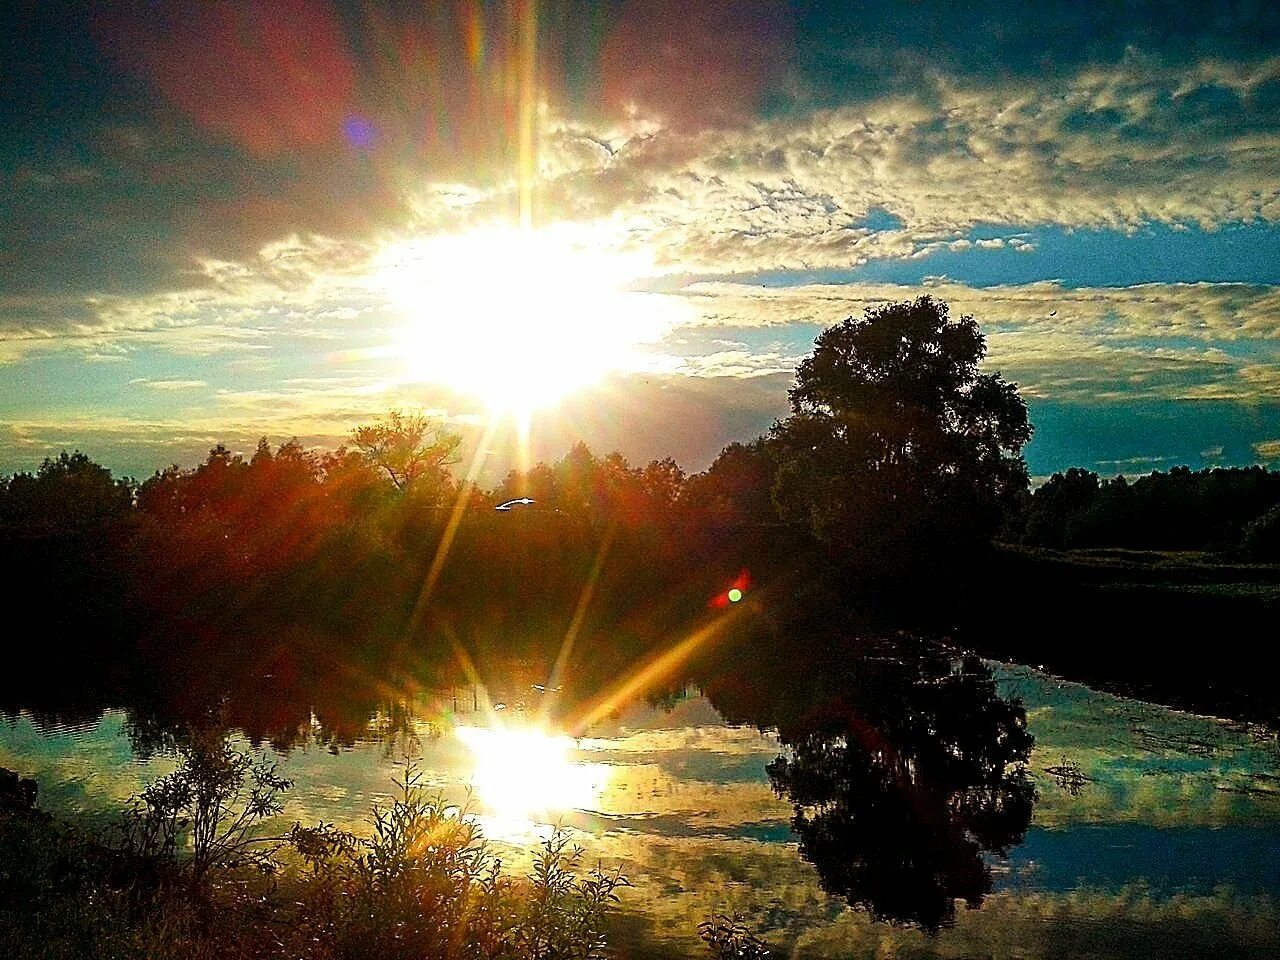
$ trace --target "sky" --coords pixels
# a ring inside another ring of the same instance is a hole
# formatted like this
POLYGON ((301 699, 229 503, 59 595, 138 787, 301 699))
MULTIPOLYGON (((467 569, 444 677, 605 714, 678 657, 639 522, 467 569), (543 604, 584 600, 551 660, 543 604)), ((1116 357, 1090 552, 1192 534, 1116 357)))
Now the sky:
POLYGON ((1268 2, 762 2, 476 2, 73 3, 16 0, 0 7, 0 474, 34 468, 46 456, 77 447, 119 472, 142 477, 169 463, 194 464, 218 441, 248 453, 260 436, 331 448, 386 409, 428 409, 462 432, 497 472, 525 445, 533 457, 557 457, 577 438, 640 462, 671 454, 688 470, 702 470, 728 441, 752 439, 785 413, 792 372, 822 329, 879 303, 930 294, 978 321, 988 340, 987 368, 1019 384, 1037 431, 1025 452, 1033 477, 1078 465, 1106 474, 1280 461, 1280 7, 1268 2))

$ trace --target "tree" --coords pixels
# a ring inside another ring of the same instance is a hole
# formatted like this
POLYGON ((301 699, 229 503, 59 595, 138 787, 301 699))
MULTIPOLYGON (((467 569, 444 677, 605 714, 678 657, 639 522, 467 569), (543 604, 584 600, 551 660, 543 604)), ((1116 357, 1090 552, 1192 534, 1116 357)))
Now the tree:
POLYGON ((118 521, 128 514, 133 502, 134 484, 130 480, 113 478, 110 470, 98 464, 80 451, 68 454, 64 449, 57 458, 45 458, 35 475, 18 474, 0 483, 0 522, 50 532, 108 525, 118 521))
POLYGON ((1263 562, 1280 562, 1280 504, 1273 507, 1245 527, 1242 539, 1241 551, 1246 559, 1263 562))
POLYGON ((689 478, 681 494, 681 501, 685 510, 701 522, 722 526, 733 526, 775 520, 775 508, 770 496, 775 470, 769 441, 758 439, 749 444, 731 443, 724 448, 707 471, 689 478))
POLYGON ((279 838, 265 841, 256 835, 256 827, 282 813, 284 806, 281 794, 292 786, 292 781, 279 776, 276 762, 236 750, 227 742, 224 731, 214 729, 198 732, 178 749, 182 761, 176 770, 154 781, 131 801, 122 826, 126 850, 134 855, 165 860, 175 860, 179 850, 189 845, 191 855, 184 863, 194 895, 207 895, 210 877, 215 870, 252 866, 269 872, 275 868, 273 856, 283 842, 279 838))
POLYGON ((1033 432, 1016 386, 995 373, 979 373, 986 345, 973 317, 950 318, 947 305, 924 295, 914 301, 884 304, 827 329, 817 338, 813 354, 801 361, 790 397, 792 414, 772 431, 778 467, 773 494, 782 518, 806 524, 832 557, 886 576, 951 562, 995 535, 1005 504, 1027 488, 1028 476, 1020 451, 1033 432))
POLYGON ((356 428, 351 434, 352 444, 371 465, 384 471, 397 490, 404 492, 412 487, 427 485, 442 488, 447 484, 449 467, 457 463, 461 437, 443 426, 439 420, 424 414, 406 414, 394 409, 371 424, 356 428))

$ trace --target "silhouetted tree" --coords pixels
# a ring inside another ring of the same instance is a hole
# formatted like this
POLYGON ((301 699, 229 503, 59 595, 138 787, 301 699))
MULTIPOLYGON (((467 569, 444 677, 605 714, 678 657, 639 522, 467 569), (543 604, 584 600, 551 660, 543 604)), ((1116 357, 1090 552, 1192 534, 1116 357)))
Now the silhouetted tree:
POLYGON ((1070 538, 1068 529, 1077 519, 1094 506, 1101 489, 1098 475, 1088 470, 1072 467, 1064 473, 1056 473, 1034 493, 1031 508, 1027 514, 1025 536, 1027 542, 1047 546, 1063 547, 1070 538))
POLYGON ((458 462, 461 437, 443 426, 438 419, 422 414, 406 414, 394 409, 373 423, 356 428, 351 435, 352 444, 372 465, 383 470, 398 490, 405 491, 414 486, 427 487, 434 491, 442 491, 448 486, 449 468, 458 462))
POLYGON ((792 414, 771 433, 779 466, 773 494, 783 518, 804 522, 835 561, 848 564, 863 575, 875 572, 891 579, 907 570, 941 566, 993 538, 1006 505, 1029 482, 1020 451, 1031 435, 1026 407, 1015 386, 994 373, 979 373, 986 343, 972 317, 950 318, 946 305, 925 295, 917 300, 869 308, 861 320, 850 318, 820 334, 812 355, 802 360, 790 395, 792 414))
POLYGON ((67 531, 88 525, 101 526, 113 523, 127 515, 132 505, 134 490, 132 481, 113 478, 110 470, 98 464, 79 451, 69 454, 64 450, 58 457, 45 459, 34 475, 20 473, 0 481, 0 522, 29 529, 50 532, 67 531))
POLYGON ((717 526, 737 526, 777 520, 777 512, 771 494, 776 469, 768 439, 758 439, 748 444, 732 443, 725 447, 706 472, 692 476, 686 481, 681 500, 682 510, 696 521, 717 526))
POLYGON ((1179 550, 1231 550, 1242 544, 1246 526, 1280 501, 1280 475, 1258 466, 1194 471, 1180 465, 1165 472, 1156 471, 1130 482, 1121 476, 1105 481, 1086 469, 1074 468, 1055 474, 1033 494, 1022 510, 1023 541, 1029 544, 1059 548, 1098 547, 1179 550))
POLYGON ((1260 517, 1248 524, 1245 528, 1242 540, 1242 552, 1247 559, 1266 562, 1280 562, 1280 505, 1269 510, 1260 517))

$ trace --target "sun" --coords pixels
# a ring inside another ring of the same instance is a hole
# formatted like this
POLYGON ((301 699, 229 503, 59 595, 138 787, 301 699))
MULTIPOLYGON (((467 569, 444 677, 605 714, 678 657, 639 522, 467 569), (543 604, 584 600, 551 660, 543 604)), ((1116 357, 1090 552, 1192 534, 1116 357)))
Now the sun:
POLYGON ((440 383, 479 397, 493 412, 523 414, 554 404, 568 394, 613 372, 648 368, 652 361, 640 348, 660 339, 677 322, 671 297, 631 289, 653 266, 640 255, 620 252, 615 237, 588 225, 563 224, 537 230, 497 224, 460 234, 439 235, 404 242, 386 251, 379 273, 400 319, 395 348, 411 378, 440 383))

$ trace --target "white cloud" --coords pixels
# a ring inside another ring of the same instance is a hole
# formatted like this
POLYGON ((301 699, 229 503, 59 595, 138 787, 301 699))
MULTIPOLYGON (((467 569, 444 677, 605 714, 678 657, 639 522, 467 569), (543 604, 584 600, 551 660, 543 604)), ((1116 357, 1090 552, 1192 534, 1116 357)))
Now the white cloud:
POLYGON ((181 391, 202 388, 208 386, 207 382, 203 380, 193 379, 167 378, 154 379, 146 378, 135 378, 128 381, 130 385, 140 385, 152 390, 165 391, 181 391))
POLYGON ((1280 460, 1280 439, 1272 439, 1254 443, 1253 446, 1254 451, 1259 460, 1270 462, 1280 460))
MULTIPOLYGON (((1026 396, 1092 401, 1141 398, 1208 398, 1254 401, 1280 398, 1280 287, 1234 284, 1150 284, 1121 288, 1066 288, 1051 282, 980 288, 937 279, 924 287, 889 284, 805 285, 769 288, 747 283, 698 282, 681 289, 698 324, 715 328, 766 327, 784 330, 789 326, 826 327, 879 304, 930 294, 948 303, 953 315, 973 314, 988 337, 989 364, 1019 382, 1026 396)), ((774 351, 761 349, 754 363, 782 362, 774 351)), ((686 372, 698 372, 705 358, 686 363, 686 372)), ((689 351, 670 341, 666 348, 677 356, 689 351)))
MULTIPOLYGON (((674 269, 713 272, 849 267, 874 256, 907 256, 923 242, 967 242, 955 236, 980 223, 1131 229, 1147 222, 1217 224, 1280 218, 1280 129, 1260 119, 1250 93, 1280 74, 1280 58, 1252 68, 1206 61, 1189 72, 1134 55, 1119 64, 1086 68, 1073 76, 1016 85, 938 80, 917 96, 893 95, 865 104, 761 121, 749 128, 694 133, 650 132, 620 144, 612 153, 581 151, 576 166, 564 160, 548 170, 548 200, 568 216, 609 211, 634 223, 634 242, 659 246, 674 269), (903 229, 876 232, 859 225, 872 209, 884 209, 903 220, 903 229)), ((1027 250, 1026 239, 1008 245, 1027 250)))

